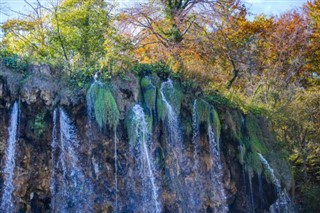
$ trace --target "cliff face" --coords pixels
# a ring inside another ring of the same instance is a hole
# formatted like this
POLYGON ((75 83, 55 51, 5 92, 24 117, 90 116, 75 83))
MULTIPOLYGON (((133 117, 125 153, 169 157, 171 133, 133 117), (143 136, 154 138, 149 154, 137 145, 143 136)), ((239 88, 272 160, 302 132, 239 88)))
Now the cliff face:
MULTIPOLYGON (((20 107, 13 180, 14 190, 12 195, 15 212, 53 212, 53 200, 57 198, 57 205, 62 202, 52 189, 52 181, 55 180, 57 187, 56 192, 63 186, 63 175, 64 167, 60 165, 59 151, 53 153, 53 130, 57 130, 57 141, 63 138, 61 116, 66 113, 72 122, 79 145, 75 147, 76 151, 65 156, 67 164, 75 160, 71 156, 76 155, 77 163, 70 167, 71 178, 76 180, 80 183, 70 190, 67 197, 73 196, 76 191, 87 192, 82 205, 84 212, 155 212, 159 210, 165 212, 258 212, 269 211, 269 207, 277 200, 278 194, 271 176, 256 154, 261 153, 268 159, 283 187, 290 188, 290 172, 284 160, 272 158, 277 156, 275 141, 265 120, 251 115, 244 116, 237 110, 222 106, 211 108, 208 114, 199 115, 198 130, 199 134, 195 135, 194 109, 195 99, 202 100, 201 95, 191 89, 185 88, 175 81, 180 92, 171 96, 168 91, 161 90, 162 82, 156 75, 151 78, 154 87, 148 87, 144 80, 129 74, 125 78, 115 77, 108 84, 119 110, 119 123, 115 129, 108 127, 101 128, 94 119, 88 118, 88 109, 85 89, 72 89, 58 79, 45 73, 34 73, 26 77, 3 68, 0 74, 0 150, 1 168, 5 167, 5 151, 9 135, 8 130, 12 105, 15 101, 19 102, 20 107), (166 96, 170 104, 175 107, 175 112, 178 117, 178 133, 171 128, 174 121, 168 115, 168 109, 161 113, 161 109, 167 107, 162 99, 166 96), (221 132, 216 121, 216 111, 220 118, 221 132), (154 98, 146 88, 153 88, 154 98), (54 116, 61 120, 54 126, 54 116), (210 138, 210 127, 214 136, 210 138), (220 140, 216 147, 212 143, 220 140), (139 117, 139 113, 145 113, 145 116, 139 117), (213 117, 209 122, 205 121, 209 117, 213 117), (140 112, 137 103, 142 106, 140 112), (81 179, 87 179, 84 185, 81 179), (132 118, 129 111, 133 111, 132 118)), ((72 213, 78 206, 70 201, 65 208, 72 213)), ((0 177, 0 193, 3 194, 4 173, 0 177)), ((56 149, 63 150, 62 143, 57 142, 56 149)))

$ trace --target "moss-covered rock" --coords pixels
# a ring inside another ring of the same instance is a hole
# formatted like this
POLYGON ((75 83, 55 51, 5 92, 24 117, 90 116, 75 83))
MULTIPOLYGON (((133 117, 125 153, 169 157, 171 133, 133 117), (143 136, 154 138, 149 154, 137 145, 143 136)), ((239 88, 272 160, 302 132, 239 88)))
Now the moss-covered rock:
POLYGON ((212 110, 212 117, 213 131, 214 131, 217 142, 219 143, 220 139, 221 131, 221 125, 220 121, 219 116, 216 110, 212 107, 211 112, 212 110))
POLYGON ((87 107, 90 107, 93 112, 94 117, 100 128, 103 129, 107 126, 110 128, 116 128, 119 122, 119 111, 116 103, 114 98, 108 85, 99 83, 95 83, 90 89, 87 94, 87 102, 90 103, 90 101, 93 105, 87 107))
POLYGON ((252 115, 249 114, 246 118, 245 126, 246 134, 245 144, 248 150, 252 151, 250 152, 265 154, 267 151, 267 149, 264 143, 264 140, 262 132, 263 131, 259 125, 259 121, 252 115))
POLYGON ((212 106, 207 102, 202 99, 197 99, 196 102, 196 108, 197 118, 199 123, 203 123, 208 124, 209 121, 210 123, 210 117, 212 106))
POLYGON ((157 92, 156 88, 152 83, 151 79, 148 76, 141 79, 140 84, 142 92, 143 101, 145 105, 149 111, 149 112, 153 112, 156 108, 156 98, 157 92))

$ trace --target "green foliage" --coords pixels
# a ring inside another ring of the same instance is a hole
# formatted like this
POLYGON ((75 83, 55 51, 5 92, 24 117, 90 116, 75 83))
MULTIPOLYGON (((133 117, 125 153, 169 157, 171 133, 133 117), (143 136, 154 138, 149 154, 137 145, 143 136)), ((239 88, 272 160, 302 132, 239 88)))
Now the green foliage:
POLYGON ((119 118, 120 114, 118 108, 118 107, 109 87, 106 85, 101 85, 97 83, 88 91, 87 95, 87 99, 91 99, 93 102, 93 106, 94 116, 100 128, 103 129, 107 126, 111 128, 116 128, 119 122, 119 118))
POLYGON ((155 73, 156 74, 162 79, 166 79, 171 73, 172 75, 172 71, 168 66, 161 62, 157 62, 157 63, 148 64, 140 63, 136 63, 128 70, 133 73, 140 76, 144 76, 148 75, 150 76, 155 73))
POLYGON ((28 124, 34 134, 38 137, 42 135, 46 127, 45 117, 46 113, 45 111, 41 111, 35 115, 34 119, 30 119, 28 120, 28 124))
POLYGON ((302 197, 303 207, 302 212, 308 213, 311 212, 320 212, 320 204, 319 206, 320 200, 320 186, 308 184, 302 187, 302 193, 303 199, 302 197))
POLYGON ((18 55, 12 52, 4 50, 5 51, 0 51, 0 59, 6 67, 13 69, 19 72, 26 72, 29 64, 27 59, 19 57, 18 55))
POLYGON ((231 99, 224 96, 220 93, 211 91, 208 91, 205 98, 211 103, 215 104, 214 105, 227 107, 232 108, 239 108, 238 104, 232 101, 231 99))

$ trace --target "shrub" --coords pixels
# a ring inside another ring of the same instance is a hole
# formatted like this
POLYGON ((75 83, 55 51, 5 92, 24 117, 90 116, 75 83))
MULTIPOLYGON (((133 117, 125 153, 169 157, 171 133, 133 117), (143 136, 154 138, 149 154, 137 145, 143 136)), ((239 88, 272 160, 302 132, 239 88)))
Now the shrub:
POLYGON ((19 72, 26 72, 28 68, 29 64, 27 59, 26 58, 22 58, 20 57, 16 54, 12 52, 4 50, 5 51, 0 51, 0 59, 6 67, 13 69, 19 72))

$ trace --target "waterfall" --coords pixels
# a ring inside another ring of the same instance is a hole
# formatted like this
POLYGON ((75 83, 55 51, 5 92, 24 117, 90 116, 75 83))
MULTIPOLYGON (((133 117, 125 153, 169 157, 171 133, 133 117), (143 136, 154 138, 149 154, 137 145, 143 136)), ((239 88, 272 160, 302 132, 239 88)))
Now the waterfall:
POLYGON ((195 173, 194 182, 194 186, 189 188, 189 195, 192 199, 192 201, 191 205, 194 211, 200 211, 202 206, 201 199, 202 201, 201 192, 203 187, 202 180, 203 176, 202 178, 201 172, 199 168, 199 155, 200 149, 199 151, 200 137, 200 131, 199 120, 197 110, 197 99, 195 99, 193 104, 192 117, 192 127, 193 131, 192 140, 193 148, 194 146, 193 158, 192 160, 194 161, 193 166, 193 172, 195 173))
POLYGON ((14 190, 13 180, 15 164, 15 153, 17 137, 17 133, 19 117, 19 111, 18 104, 19 103, 15 102, 12 109, 10 119, 10 124, 8 130, 9 137, 7 143, 6 149, 5 152, 5 158, 3 172, 2 170, 4 181, 3 192, 1 200, 1 210, 4 212, 10 213, 14 212, 14 203, 12 198, 12 194, 14 190))
POLYGON ((53 212, 93 212, 92 206, 93 207, 91 200, 92 190, 92 184, 86 177, 82 168, 83 168, 80 162, 78 150, 80 145, 76 134, 76 130, 71 121, 63 110, 59 108, 59 117, 60 115, 59 123, 57 123, 57 114, 56 109, 53 115, 53 123, 52 140, 51 144, 52 148, 52 170, 50 188, 52 196, 51 208, 53 212), (59 124, 60 134, 57 134, 57 124, 59 124))
POLYGON ((137 160, 142 183, 142 212, 150 212, 161 213, 161 205, 159 201, 158 187, 156 183, 155 172, 154 163, 153 165, 154 160, 148 146, 151 146, 151 135, 143 108, 138 104, 133 107, 132 112, 133 112, 131 124, 130 126, 135 135, 136 140, 135 143, 131 143, 133 152, 137 160))
POLYGON ((271 180, 275 187, 276 188, 277 198, 276 202, 270 206, 270 210, 269 208, 270 213, 272 213, 279 212, 277 213, 283 212, 287 213, 289 212, 293 212, 290 205, 291 201, 286 191, 281 189, 281 185, 279 180, 277 178, 274 173, 274 171, 262 154, 258 153, 262 163, 269 173, 271 177, 271 180))
POLYGON ((168 101, 165 95, 165 90, 169 91, 170 92, 174 91, 174 87, 171 79, 169 77, 168 81, 162 83, 161 86, 160 91, 162 100, 165 105, 167 112, 167 126, 169 134, 168 136, 169 136, 170 143, 175 146, 182 146, 182 141, 180 128, 178 118, 178 116, 175 110, 168 101))
POLYGON ((208 134, 210 149, 210 153, 213 164, 211 171, 211 181, 212 181, 215 199, 215 203, 220 204, 217 208, 217 212, 222 212, 220 213, 228 212, 227 197, 226 197, 224 188, 223 183, 223 176, 222 165, 220 156, 220 152, 219 148, 218 143, 215 138, 215 137, 211 124, 209 124, 208 129, 208 134))
POLYGON ((253 213, 255 212, 254 198, 253 193, 252 182, 252 178, 248 173, 249 181, 250 195, 251 210, 253 213))
POLYGON ((193 122, 192 121, 193 132, 192 141, 194 148, 194 169, 197 169, 199 161, 198 156, 199 148, 200 138, 199 121, 197 113, 197 99, 196 99, 193 104, 192 118, 193 122))
POLYGON ((178 198, 182 204, 183 213, 187 211, 186 207, 188 203, 194 204, 194 199, 191 197, 189 197, 188 201, 184 193, 189 192, 191 187, 190 184, 185 184, 182 180, 181 173, 184 169, 185 163, 185 156, 181 153, 184 149, 178 117, 178 115, 173 106, 169 102, 166 96, 167 94, 171 95, 170 94, 175 91, 172 80, 169 78, 167 81, 162 83, 160 90, 161 97, 166 109, 165 127, 167 134, 168 153, 171 153, 167 157, 172 162, 173 170, 170 169, 170 175, 171 177, 173 190, 176 192, 178 198))

